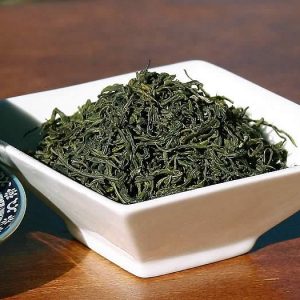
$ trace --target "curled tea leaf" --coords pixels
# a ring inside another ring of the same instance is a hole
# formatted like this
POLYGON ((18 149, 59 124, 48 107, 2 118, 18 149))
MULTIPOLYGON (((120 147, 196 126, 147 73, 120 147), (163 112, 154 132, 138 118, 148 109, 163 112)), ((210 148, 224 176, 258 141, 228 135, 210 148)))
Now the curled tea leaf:
POLYGON ((233 107, 231 99, 221 96, 210 96, 203 88, 201 83, 190 78, 190 82, 182 83, 172 74, 143 71, 137 73, 135 78, 131 79, 127 85, 115 84, 103 89, 96 102, 87 101, 74 115, 67 116, 58 109, 54 110, 51 117, 42 127, 43 137, 34 156, 45 164, 93 190, 115 201, 125 204, 130 204, 201 187, 286 168, 287 151, 283 148, 286 137, 292 140, 289 135, 264 120, 252 120, 247 114, 247 109, 233 107), (262 129, 266 126, 272 128, 283 141, 273 144, 266 140, 262 129))

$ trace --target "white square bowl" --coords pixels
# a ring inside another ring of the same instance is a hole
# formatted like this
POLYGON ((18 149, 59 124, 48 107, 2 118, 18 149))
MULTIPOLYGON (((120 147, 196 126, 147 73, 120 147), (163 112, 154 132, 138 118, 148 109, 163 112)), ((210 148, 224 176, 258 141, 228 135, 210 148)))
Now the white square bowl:
MULTIPOLYGON (((53 109, 57 107, 67 114, 71 114, 88 99, 95 100, 103 87, 115 83, 126 83, 136 75, 133 73, 59 89, 12 98, 0 102, 0 138, 12 144, 0 143, 0 161, 16 169, 28 184, 63 217, 72 235, 93 250, 130 272, 140 277, 151 277, 186 269, 221 260, 245 253, 250 250, 259 236, 300 209, 300 151, 287 140, 286 147, 289 152, 287 169, 206 187, 130 205, 119 204, 94 192, 46 166, 18 149, 35 143, 34 138, 23 138, 24 133, 50 116, 53 109)), ((206 90, 212 94, 224 95, 233 100, 235 106, 248 107, 253 119, 264 117, 267 121, 288 132, 300 146, 300 106, 215 65, 202 61, 188 61, 154 69, 155 71, 176 74, 179 80, 188 81, 184 69, 193 78, 203 83, 206 90)), ((270 139, 277 139, 270 133, 270 139)))

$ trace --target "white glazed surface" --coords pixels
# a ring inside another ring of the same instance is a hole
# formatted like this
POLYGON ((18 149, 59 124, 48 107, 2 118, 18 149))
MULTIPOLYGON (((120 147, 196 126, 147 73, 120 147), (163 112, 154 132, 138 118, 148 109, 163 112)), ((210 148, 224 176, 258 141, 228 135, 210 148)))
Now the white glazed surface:
MULTIPOLYGON (((286 146, 289 151, 288 164, 291 168, 261 175, 207 187, 127 206, 112 201, 88 189, 58 173, 11 146, 0 146, 0 160, 16 168, 50 205, 63 216, 70 231, 76 238, 98 253, 130 272, 141 277, 151 277, 202 265, 242 254, 250 250, 259 236, 278 223, 299 210, 300 206, 300 189, 298 184, 300 175, 300 156, 299 148, 296 148, 288 141, 286 146)), ((185 68, 191 77, 204 83, 204 88, 212 94, 224 95, 233 100, 236 106, 250 107, 249 111, 254 118, 264 118, 292 135, 300 146, 300 106, 262 88, 223 69, 203 61, 189 61, 154 69, 156 70, 176 74, 180 80, 186 81, 185 68)), ((123 75, 66 88, 12 98, 8 100, 12 107, 27 114, 39 124, 49 117, 53 109, 57 107, 68 114, 73 112, 89 98, 94 101, 103 87, 115 83, 127 83, 134 73, 123 75)), ((14 133, 20 137, 25 133, 21 130, 14 133)), ((271 135, 271 139, 276 140, 276 136, 271 135)))

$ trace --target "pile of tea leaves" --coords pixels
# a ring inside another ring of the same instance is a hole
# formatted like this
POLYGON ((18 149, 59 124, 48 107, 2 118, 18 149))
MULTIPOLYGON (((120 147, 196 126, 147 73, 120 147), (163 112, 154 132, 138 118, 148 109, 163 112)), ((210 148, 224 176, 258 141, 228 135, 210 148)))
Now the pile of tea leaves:
POLYGON ((87 101, 75 114, 68 116, 59 110, 54 108, 51 118, 42 125, 42 139, 34 156, 45 164, 91 189, 115 201, 125 204, 130 204, 180 192, 282 169, 286 167, 287 152, 283 146, 288 135, 263 119, 253 121, 246 113, 247 109, 234 107, 228 98, 221 96, 211 96, 203 89, 203 85, 196 80, 189 79, 186 83, 181 82, 172 75, 144 70, 137 73, 135 78, 131 79, 127 85, 115 84, 103 89, 96 102, 87 101), (280 142, 272 144, 267 141, 262 129, 269 125, 281 138, 280 142))

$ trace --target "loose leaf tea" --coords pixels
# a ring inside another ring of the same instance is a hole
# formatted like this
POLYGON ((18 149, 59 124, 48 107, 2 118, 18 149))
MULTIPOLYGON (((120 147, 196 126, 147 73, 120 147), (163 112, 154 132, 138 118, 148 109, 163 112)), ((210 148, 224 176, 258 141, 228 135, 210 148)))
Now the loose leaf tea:
POLYGON ((262 119, 253 121, 247 114, 247 109, 234 107, 228 98, 221 96, 211 96, 203 89, 203 85, 195 79, 185 83, 176 79, 174 75, 143 70, 137 73, 135 78, 131 79, 127 85, 115 84, 103 89, 96 102, 87 101, 75 114, 68 116, 59 110, 54 108, 51 118, 42 125, 43 138, 34 156, 52 168, 93 190, 115 201, 128 204, 144 201, 154 198, 189 190, 281 169, 286 167, 287 152, 283 147, 286 137, 290 138, 286 133, 262 119), (282 140, 278 143, 272 144, 265 139, 262 128, 269 125, 282 140))

